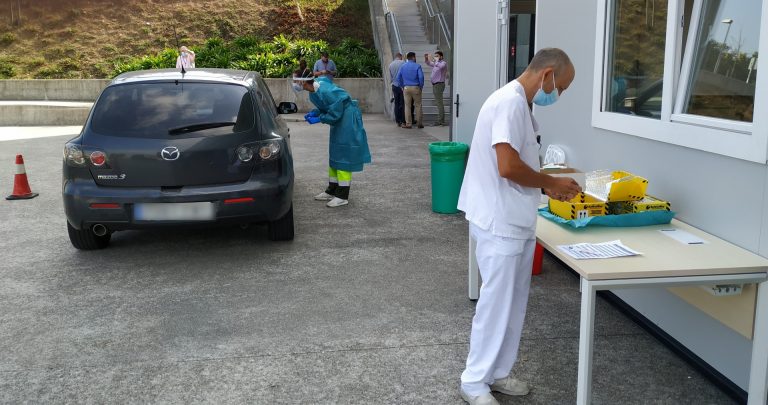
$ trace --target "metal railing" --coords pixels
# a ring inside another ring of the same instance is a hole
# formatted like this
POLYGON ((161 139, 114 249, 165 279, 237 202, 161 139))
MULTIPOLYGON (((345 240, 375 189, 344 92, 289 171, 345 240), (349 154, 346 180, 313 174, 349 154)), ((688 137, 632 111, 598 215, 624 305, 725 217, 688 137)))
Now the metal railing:
POLYGON ((424 18, 425 30, 430 40, 438 44, 439 46, 444 52, 452 48, 452 36, 443 12, 436 12, 432 0, 423 0, 418 3, 421 10, 421 13, 424 18), (438 36, 438 28, 440 32, 438 36))
POLYGON ((395 51, 402 54, 402 42, 396 17, 395 13, 390 10, 388 4, 387 0, 382 1, 383 6, 385 19, 387 23, 388 27, 388 34, 390 37, 391 44, 392 42, 396 48, 395 51))

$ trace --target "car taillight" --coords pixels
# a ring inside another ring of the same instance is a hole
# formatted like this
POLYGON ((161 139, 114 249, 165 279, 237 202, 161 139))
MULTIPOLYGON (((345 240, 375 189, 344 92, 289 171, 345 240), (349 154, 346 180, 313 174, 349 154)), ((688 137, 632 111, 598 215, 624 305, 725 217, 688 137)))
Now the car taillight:
POLYGON ((117 209, 121 208, 120 204, 114 203, 92 203, 88 206, 93 209, 117 209))
POLYGON ((240 146, 236 151, 237 154, 239 159, 244 162, 248 162, 249 161, 253 158, 254 152, 252 148, 247 146, 240 146))
POLYGON ((67 143, 64 148, 64 157, 65 161, 69 166, 80 167, 84 166, 85 162, 85 157, 81 148, 79 145, 71 143, 67 143))
POLYGON ((280 154, 281 148, 279 141, 270 140, 253 144, 248 144, 240 146, 235 151, 238 159, 243 162, 247 162, 251 161, 255 153, 258 154, 259 158, 263 160, 271 160, 276 158, 280 154))
POLYGON ((264 160, 268 160, 274 158, 279 155, 280 149, 280 144, 275 141, 269 141, 261 146, 259 149, 259 157, 264 160))
POLYGON ((244 203, 248 203, 256 201, 255 200, 255 199, 250 197, 246 197, 244 198, 240 198, 228 199, 224 200, 224 204, 226 205, 244 203))
POLYGON ((92 152, 91 153, 91 162, 95 166, 104 166, 104 163, 107 163, 107 155, 103 152, 99 150, 92 152))
POLYGON ((96 166, 103 166, 106 162, 106 154, 103 152, 99 151, 95 151, 90 154, 90 159, 92 164, 96 166))

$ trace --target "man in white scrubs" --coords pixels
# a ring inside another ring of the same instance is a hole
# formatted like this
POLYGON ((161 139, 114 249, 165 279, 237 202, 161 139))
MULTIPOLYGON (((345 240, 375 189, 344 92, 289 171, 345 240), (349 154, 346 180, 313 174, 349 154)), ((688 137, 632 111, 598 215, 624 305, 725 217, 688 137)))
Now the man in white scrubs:
POLYGON ((458 204, 458 208, 466 213, 472 236, 477 241, 476 256, 483 283, 473 320, 466 368, 461 376, 461 397, 470 404, 498 404, 491 391, 512 395, 527 395, 529 386, 509 375, 516 360, 528 298, 535 242, 536 215, 542 189, 552 198, 567 201, 582 190, 572 178, 551 176, 539 172, 539 147, 536 137, 538 126, 529 109, 530 102, 542 106, 551 105, 569 86, 575 75, 575 70, 568 56, 561 49, 547 48, 537 52, 527 69, 516 79, 493 93, 482 106, 477 121, 458 204))

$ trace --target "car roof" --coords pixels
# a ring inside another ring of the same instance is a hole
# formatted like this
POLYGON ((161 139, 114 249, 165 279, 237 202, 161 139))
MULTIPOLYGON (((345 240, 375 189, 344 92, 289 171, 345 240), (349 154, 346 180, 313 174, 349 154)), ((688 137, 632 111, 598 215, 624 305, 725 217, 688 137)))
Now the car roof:
POLYGON ((127 72, 115 77, 110 84, 118 84, 148 82, 161 81, 173 81, 177 80, 201 82, 236 83, 236 84, 249 85, 253 83, 254 76, 260 76, 258 72, 228 69, 203 68, 187 69, 185 74, 182 74, 180 69, 156 69, 127 72))

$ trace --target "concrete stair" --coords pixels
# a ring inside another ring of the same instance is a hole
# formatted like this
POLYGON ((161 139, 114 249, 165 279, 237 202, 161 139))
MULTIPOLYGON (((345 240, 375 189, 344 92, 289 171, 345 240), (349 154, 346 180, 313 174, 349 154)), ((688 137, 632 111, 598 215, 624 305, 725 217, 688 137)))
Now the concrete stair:
MULTIPOLYGON (((388 0, 389 9, 396 14, 402 42, 403 54, 412 51, 416 53, 416 61, 420 63, 424 72, 425 84, 422 94, 422 105, 424 120, 427 125, 436 121, 437 117, 437 109, 430 79, 432 68, 424 63, 424 53, 432 55, 437 49, 437 44, 430 43, 425 32, 423 23, 416 0, 388 0)), ((446 84, 443 96, 445 107, 446 121, 448 121, 452 110, 450 79, 446 84)))

